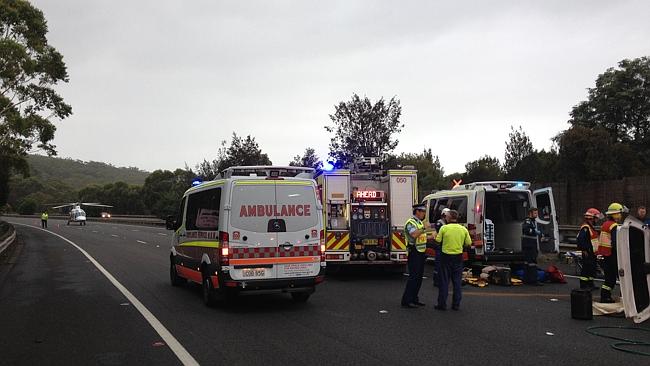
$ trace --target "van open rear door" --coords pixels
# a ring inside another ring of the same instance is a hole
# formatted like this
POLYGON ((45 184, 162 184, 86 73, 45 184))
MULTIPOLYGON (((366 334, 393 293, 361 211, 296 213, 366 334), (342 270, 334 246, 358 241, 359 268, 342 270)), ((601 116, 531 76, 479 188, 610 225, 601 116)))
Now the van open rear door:
POLYGON ((620 283, 626 317, 633 318, 635 323, 640 323, 650 319, 650 229, 640 221, 630 216, 617 231, 617 249, 620 283))
POLYGON ((552 188, 548 187, 543 189, 535 190, 533 193, 535 205, 538 209, 539 216, 537 221, 539 229, 542 231, 543 235, 540 241, 540 251, 544 253, 559 253, 559 231, 557 217, 552 188))

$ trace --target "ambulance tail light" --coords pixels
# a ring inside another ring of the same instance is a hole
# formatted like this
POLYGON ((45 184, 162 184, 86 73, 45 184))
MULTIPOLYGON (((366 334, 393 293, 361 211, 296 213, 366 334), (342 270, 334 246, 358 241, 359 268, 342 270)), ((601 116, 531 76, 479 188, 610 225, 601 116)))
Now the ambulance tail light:
POLYGON ((321 262, 325 262, 325 253, 326 249, 325 240, 325 231, 321 229, 320 232, 320 239, 319 243, 320 255, 320 260, 321 262))
POLYGON ((221 249, 220 264, 223 265, 228 265, 229 263, 230 254, 229 245, 229 234, 226 232, 221 231, 219 234, 221 249))

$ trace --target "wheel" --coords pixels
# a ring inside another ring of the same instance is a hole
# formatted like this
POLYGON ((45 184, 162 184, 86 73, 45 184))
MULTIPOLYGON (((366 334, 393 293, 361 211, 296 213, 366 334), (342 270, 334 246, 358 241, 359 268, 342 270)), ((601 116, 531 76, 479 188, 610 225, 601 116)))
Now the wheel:
POLYGON ((183 285, 188 281, 184 278, 179 276, 176 269, 175 265, 172 260, 170 267, 170 277, 171 285, 174 286, 181 286, 183 285))
POLYGON ((213 307, 217 304, 218 300, 217 291, 213 288, 211 280, 209 276, 204 275, 203 278, 202 290, 203 294, 203 300, 205 305, 209 307, 213 307))
POLYGON ((309 298, 311 294, 310 292, 292 292, 291 295, 294 301, 298 303, 306 303, 309 298))

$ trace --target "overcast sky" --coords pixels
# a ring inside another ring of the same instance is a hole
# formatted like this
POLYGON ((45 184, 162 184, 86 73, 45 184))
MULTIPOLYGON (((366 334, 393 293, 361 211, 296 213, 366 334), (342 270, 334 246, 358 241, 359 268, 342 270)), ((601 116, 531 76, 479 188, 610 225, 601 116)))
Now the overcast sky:
POLYGON ((565 128, 571 106, 584 99, 596 76, 622 59, 650 55, 650 1, 448 1, 244 1, 125 1, 39 0, 34 3, 44 11, 49 27, 49 41, 64 55, 71 81, 60 89, 66 101, 73 106, 74 115, 59 123, 55 141, 60 157, 108 162, 120 166, 135 166, 148 170, 193 166, 204 158, 214 158, 220 141, 233 133, 253 135, 274 163, 284 165, 310 145, 322 156, 327 156, 329 136, 323 128, 336 104, 355 93, 372 99, 396 97, 401 100, 405 126, 396 152, 417 152, 429 147, 438 155, 447 173, 464 170, 464 164, 486 153, 503 159, 504 145, 511 125, 522 125, 537 148, 550 148, 552 137, 565 128))

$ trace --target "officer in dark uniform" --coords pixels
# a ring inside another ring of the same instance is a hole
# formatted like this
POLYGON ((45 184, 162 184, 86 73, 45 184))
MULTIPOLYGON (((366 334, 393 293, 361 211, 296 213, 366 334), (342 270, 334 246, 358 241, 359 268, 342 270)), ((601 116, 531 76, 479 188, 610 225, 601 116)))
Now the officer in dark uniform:
POLYGON ((431 228, 430 223, 421 221, 425 218, 426 212, 426 204, 418 204, 413 206, 413 217, 409 218, 405 224, 404 231, 404 236, 407 240, 408 264, 409 277, 402 298, 401 303, 402 307, 409 308, 415 308, 426 305, 419 300, 419 292, 422 282, 426 255, 427 235, 425 230, 431 228))
POLYGON ((522 225, 522 237, 521 241, 523 254, 527 263, 537 263, 538 249, 539 238, 542 232, 538 229, 536 220, 538 216, 538 209, 534 207, 531 207, 528 212, 528 217, 524 221, 522 225))

